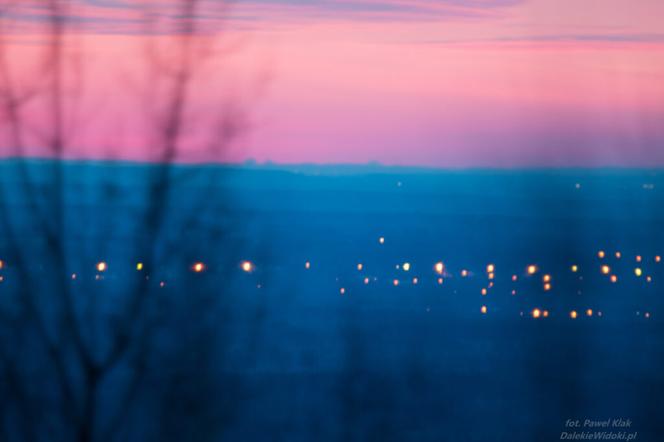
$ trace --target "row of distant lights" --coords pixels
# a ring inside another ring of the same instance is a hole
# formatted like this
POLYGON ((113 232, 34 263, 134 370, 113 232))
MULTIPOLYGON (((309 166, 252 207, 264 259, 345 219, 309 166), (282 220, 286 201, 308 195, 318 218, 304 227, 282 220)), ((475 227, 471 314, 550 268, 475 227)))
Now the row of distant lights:
MULTIPOLYGON (((529 312, 531 316, 536 319, 549 317, 549 311, 536 308, 529 312)), ((240 268, 247 273, 252 272, 255 268, 254 264, 249 261, 241 261, 240 268)), ((195 262, 190 268, 196 273, 200 273, 206 270, 205 264, 201 262, 195 262)), ((96 264, 96 268, 99 273, 107 272, 108 266, 106 262, 102 261, 96 264)), ((438 262, 434 266, 435 273, 442 274, 444 271, 444 266, 442 262, 438 262)), ((532 275, 537 272, 537 267, 532 265, 527 268, 528 273, 532 275)), ((572 310, 569 314, 570 319, 577 319, 579 314, 576 310, 572 310)), ((488 314, 488 309, 486 305, 482 305, 479 311, 483 314, 488 314)), ((487 266, 487 272, 490 274, 495 271, 495 266, 491 264, 487 266)), ((136 264, 136 271, 142 271, 145 265, 140 262, 136 264)), ((585 311, 586 317, 592 317, 594 313, 590 308, 585 311)), ((405 271, 409 271, 410 267, 410 263, 405 263, 402 267, 405 271)), ((305 264, 305 268, 308 269, 312 266, 308 260, 305 264)), ((363 268, 363 266, 361 263, 356 266, 360 272, 363 268)), ((650 318, 650 313, 645 311, 644 318, 650 318)), ((0 271, 4 266, 4 262, 0 259, 0 271)), ((345 288, 340 288, 341 294, 345 294, 345 288)), ((596 316, 601 317, 603 312, 599 311, 596 316)), ((544 276, 545 281, 551 277, 544 276)), ((365 283, 368 283, 368 278, 365 278, 365 283)), ((398 285, 398 280, 395 280, 395 285, 398 285)), ((75 273, 72 278, 76 279, 75 273)), ((161 285, 163 288, 164 284, 162 281, 161 285)))
MULTIPOLYGON (((240 268, 246 272, 252 272, 255 268, 254 264, 250 261, 245 260, 240 263, 240 268)), ((206 270, 206 265, 202 262, 195 262, 190 268, 196 273, 200 273, 206 270)), ((495 264, 489 264, 486 270, 489 280, 494 279, 495 275, 495 264)), ((108 264, 103 261, 96 263, 96 270, 101 273, 105 272, 108 268, 108 264)), ((437 262, 434 266, 435 272, 441 276, 444 272, 445 268, 443 262, 437 262)), ((526 269, 527 274, 532 276, 538 272, 538 267, 535 265, 529 265, 526 269)), ((601 269, 603 274, 609 274, 611 270, 608 265, 603 265, 601 269)), ((411 266, 408 262, 401 264, 401 269, 408 272, 411 266)), ((547 274, 542 277, 545 285, 551 282, 551 276, 547 274)), ((136 271, 142 271, 144 267, 143 262, 138 262, 136 265, 136 271)), ((464 269, 460 273, 463 278, 469 276, 469 271, 464 269)), ((642 276, 643 272, 641 268, 636 268, 635 271, 636 276, 642 276)), ((578 272, 579 269, 577 265, 572 265, 571 272, 578 272)), ((601 250, 598 254, 601 260, 605 257, 605 253, 601 250)), ((308 260, 305 264, 305 269, 310 269, 311 264, 308 260)), ((655 256, 655 262, 661 263, 661 256, 655 256)), ((360 272, 363 268, 363 264, 359 263, 356 267, 360 272)), ((635 261, 642 262, 642 256, 637 256, 635 261)), ((0 260, 0 271, 4 266, 4 261, 0 260)), ((516 274, 511 278, 515 281, 519 278, 516 274)), ((620 258, 620 252, 617 252, 615 257, 620 258)), ((384 243, 384 238, 381 237, 379 242, 384 243)), ((397 281, 394 285, 398 285, 397 281)))
MULTIPOLYGON (((245 260, 240 263, 240 268, 245 272, 250 273, 255 270, 255 265, 250 261, 245 260)), ((195 273, 201 273, 205 271, 208 267, 202 262, 196 262, 191 265, 191 270, 195 273)), ((108 264, 104 261, 100 261, 94 266, 99 274, 105 273, 108 269, 108 264)), ((144 263, 138 262, 135 267, 137 271, 142 271, 144 268, 144 263)), ((77 274, 73 273, 71 276, 72 279, 77 279, 77 274)), ((0 269, 2 269, 4 265, 4 262, 0 260, 0 269)), ((162 282, 162 286, 164 285, 162 282)))
MULTIPOLYGON (((529 315, 536 319, 549 317, 549 312, 550 311, 538 308, 534 308, 529 315)), ((604 316, 601 311, 595 313, 592 309, 588 308, 585 312, 586 317, 593 317, 593 315, 600 317, 604 316)), ((575 310, 571 310, 569 313, 569 318, 573 319, 577 319, 579 317, 579 313, 575 310)), ((482 305, 480 309, 482 314, 487 314, 488 310, 486 305, 482 305)), ((650 313, 645 311, 644 316, 646 318, 650 318, 650 313)), ((637 315, 641 314, 637 311, 637 315)))
MULTIPOLYGON (((437 262, 434 266, 434 271, 438 274, 442 276, 438 278, 438 283, 442 285, 445 268, 443 262, 437 262)), ((489 289, 494 285, 492 281, 495 276, 495 264, 488 264, 486 270, 489 281, 489 289)), ((245 260, 240 263, 240 268, 245 272, 250 273, 255 270, 255 266, 251 261, 245 260)), ((196 273, 203 273, 206 269, 206 265, 202 262, 196 262, 191 266, 191 270, 196 273)), ((535 308, 531 313, 532 318, 548 317, 550 313, 546 310, 542 310, 535 308)), ((543 277, 544 290, 548 292, 551 288, 551 275, 545 274, 543 277)), ((526 267, 526 272, 530 277, 540 271, 536 265, 532 264, 526 267)), ((96 264, 96 268, 99 273, 107 272, 108 266, 107 262, 102 261, 96 264)), ((601 272, 606 275, 610 274, 612 269, 607 265, 601 266, 601 272)), ((409 272, 411 265, 407 261, 400 266, 404 271, 409 272)), ((641 277, 643 273, 642 269, 638 267, 633 271, 637 277, 641 277)), ((138 262, 136 265, 136 271, 142 271, 144 267, 143 262, 138 262)), ((578 313, 574 310, 569 313, 570 319, 577 319, 578 313)), ((597 256, 601 259, 606 258, 606 253, 600 249, 597 256)), ((486 314, 488 311, 487 305, 483 305, 480 310, 482 314, 486 314)), ((578 265, 571 265, 571 271, 575 273, 579 271, 578 265)), ((587 317, 592 317, 593 313, 592 309, 587 309, 585 313, 587 317)), ((465 278, 469 275, 468 270, 461 270, 461 276, 465 278)), ((616 259, 622 259, 622 252, 615 252, 616 259)), ((611 282, 617 282, 617 276, 613 274, 610 277, 611 282)), ((488 292, 487 288, 482 288, 481 295, 486 296, 488 292)), ((654 259, 657 263, 661 263, 661 256, 657 255, 654 259)), ((400 283, 398 279, 393 279, 393 285, 397 287, 400 283)), ((359 263, 357 266, 358 271, 363 271, 363 264, 359 263)), ((643 259, 641 255, 637 255, 635 259, 640 263, 643 259)), ((308 260, 305 265, 306 270, 311 268, 311 264, 308 260)), ((385 238, 380 236, 379 243, 384 244, 385 238)), ((0 260, 0 270, 4 268, 4 261, 0 260)), ((418 278, 413 278, 412 282, 416 285, 419 281, 418 278)), ((367 284, 370 282, 369 278, 365 276, 364 283, 367 284)), ((340 294, 345 294, 345 288, 341 287, 340 294)), ((517 281, 519 276, 513 275, 512 280, 517 281)), ((650 315, 647 311, 644 315, 648 319, 650 315)), ((651 277, 647 275, 647 281, 651 282, 651 277)), ((76 279, 76 274, 72 274, 72 279, 76 279)), ((596 314, 601 317, 603 313, 599 312, 596 314)), ((160 285, 163 287, 165 283, 161 281, 160 285)), ((512 294, 515 295, 517 291, 512 290, 512 294)))
MULTIPOLYGON (((240 263, 240 268, 247 273, 252 272, 255 268, 254 264, 250 261, 246 260, 240 263)), ((206 270, 206 265, 202 262, 195 262, 190 268, 196 273, 200 273, 206 270)), ((494 279, 495 273, 495 264, 489 264, 486 270, 489 280, 494 279)), ((96 263, 96 270, 101 273, 105 272, 108 268, 108 264, 103 261, 96 263)), ((435 272, 441 276, 444 272, 445 268, 443 262, 437 262, 434 266, 435 272)), ((537 273, 539 269, 536 265, 529 265, 526 269, 526 273, 531 276, 537 273)), ((543 276, 543 281, 547 290, 551 288, 550 286, 551 276, 547 274, 543 276)), ((611 273, 611 267, 604 264, 601 268, 601 272, 607 275, 611 273)), ((409 271, 411 266, 407 261, 400 266, 405 272, 409 271)), ((643 275, 643 270, 638 267, 634 269, 635 276, 639 277, 643 275)), ((143 262, 138 262, 136 265, 136 271, 142 271, 144 267, 143 262)), ((598 251, 598 257, 603 260, 607 254, 603 251, 598 251)), ((469 271, 464 269, 459 273, 463 277, 469 276, 469 271)), ((571 265, 571 271, 576 273, 580 268, 576 265, 571 265)), ((636 255, 636 262, 642 262, 643 259, 641 255, 636 255)), ((661 256, 657 255, 654 259, 657 263, 661 263, 661 256)), ((310 269, 311 264, 308 260, 305 264, 305 269, 310 269)), ((616 252, 615 255, 618 260, 622 257, 621 252, 616 252)), ((5 262, 0 259, 0 270, 4 268, 5 262)), ((612 283, 617 281, 616 275, 611 275, 612 283)), ((363 268, 363 264, 359 263, 357 267, 360 272, 363 268)), ((384 244, 385 238, 380 236, 379 243, 384 244)), ((511 280, 515 281, 518 279, 518 275, 513 275, 511 280)), ((398 285, 398 280, 394 279, 394 285, 398 285)))
MULTIPOLYGON (((543 318, 547 318, 549 315, 549 311, 538 308, 534 308, 529 315, 536 319, 543 318)), ((586 317, 593 317, 593 315, 600 317, 604 316, 601 311, 595 313, 592 309, 588 308, 585 312, 586 317)), ((569 317, 572 319, 578 319, 579 313, 575 310, 571 310, 569 313, 569 317)), ((480 310, 482 314, 486 314, 488 312, 487 308, 484 304, 480 310)), ((643 316, 647 319, 651 316, 649 312, 645 312, 643 316)), ((635 314, 640 315, 640 311, 635 314)), ((523 311, 521 314, 523 315, 523 311)))
MULTIPOLYGON (((495 264, 489 264, 486 270, 487 276, 490 282, 488 287, 481 290, 481 295, 486 296, 489 288, 493 287, 493 281, 495 277, 495 264)), ((546 292, 552 290, 552 277, 549 273, 542 276, 543 288, 546 292)), ((539 268, 535 265, 530 265, 526 267, 526 272, 528 276, 532 276, 539 272, 539 268)), ((434 265, 434 269, 437 274, 443 275, 445 268, 443 262, 439 262, 434 265)), ((408 272, 411 266, 407 261, 400 266, 398 264, 395 268, 408 272)), ((601 272, 607 275, 611 273, 611 268, 607 265, 601 266, 601 272)), ((644 271, 638 267, 633 270, 637 277, 641 277, 644 271)), ((463 269, 459 274, 464 278, 469 276, 469 270, 463 269)), ((569 269, 576 274, 579 270, 579 265, 573 265, 569 269)), ((616 283, 618 279, 617 275, 613 274, 609 277, 612 283, 616 283)), ((393 285, 397 287, 400 283, 400 279, 393 279, 393 285)), ((310 269, 311 264, 308 260, 305 264, 305 269, 310 269)), ((512 282, 518 281, 518 275, 512 275, 512 282)), ((659 255, 655 257, 655 262, 661 262, 661 258, 659 255)), ((356 266, 360 272, 363 268, 363 263, 356 266)), ((443 283, 443 278, 439 276, 438 281, 439 285, 443 283)), ((420 281, 416 277, 412 281, 414 285, 420 281)), ((652 277, 647 275, 647 281, 652 283, 652 277)), ((369 278, 364 279, 365 284, 369 284, 369 278)), ((642 258, 638 255, 637 262, 641 262, 642 258)), ((513 290, 511 294, 515 295, 517 291, 513 290)))
MULTIPOLYGON (((196 273, 200 273, 206 270, 205 264, 201 262, 197 262, 191 265, 191 270, 196 273)), ((102 273, 106 272, 108 269, 108 264, 104 261, 99 261, 95 266, 97 272, 102 273)), ((239 266, 246 272, 250 272, 254 270, 254 265, 249 261, 242 261, 239 266)), ((144 269, 144 265, 142 262, 138 262, 135 267, 137 271, 141 271, 144 269)), ((5 264, 4 260, 0 260, 0 271, 4 268, 5 264)), ((72 274, 73 279, 76 279, 76 274, 72 274)))
MULTIPOLYGON (((536 308, 529 312, 531 316, 536 319, 549 317, 549 311, 536 308)), ((488 288, 492 287, 495 276, 495 264, 488 264, 486 270, 487 276, 490 281, 488 288)), ((546 274, 542 276, 543 288, 546 291, 550 291, 552 287, 551 283, 552 279, 551 274, 546 274)), ((532 264, 526 267, 526 272, 528 276, 532 276, 538 273, 539 269, 536 265, 532 264)), ((434 266, 434 271, 438 274, 442 276, 445 270, 445 265, 441 262, 437 262, 434 266)), ((607 265, 601 266, 601 272, 606 275, 610 274, 612 269, 607 265)), ((580 315, 575 309, 569 312, 570 319, 576 319, 580 315)), ((637 277, 643 276, 643 271, 639 266, 633 271, 637 277)), ((401 269, 408 272, 411 266, 407 261, 401 265, 401 269)), ((592 309, 588 308, 585 312, 586 317, 592 317, 595 313, 592 309)), ((483 315, 488 313, 488 307, 482 304, 480 311, 483 315)), ((569 268, 574 273, 579 272, 579 266, 575 264, 569 268)), ((459 273, 464 278, 469 276, 469 271, 464 269, 459 273)), ((616 283, 618 279, 617 275, 613 274, 609 277, 612 283, 616 283)), ((607 254, 603 251, 598 251, 598 257, 603 260, 607 254)), ((656 255, 654 259, 655 263, 660 263, 662 259, 660 255, 656 255)), ((487 288, 483 288, 481 291, 482 296, 486 296, 489 293, 487 288)), ((637 255, 635 259, 638 263, 643 262, 643 256, 637 255)), ((622 252, 616 252, 614 256, 618 259, 622 258, 622 252)), ((380 237, 378 241, 381 245, 385 243, 385 237, 380 237)), ((393 285, 398 286, 401 282, 397 279, 393 279, 393 285)), ((363 271, 363 264, 359 263, 357 266, 358 271, 363 271)), ((305 269, 310 269, 311 264, 308 260, 305 264, 305 269)), ((512 275, 512 281, 516 282, 518 279, 518 275, 512 275)), ((413 285, 418 283, 418 278, 412 278, 413 285)), ((645 311, 644 318, 650 318, 650 313, 645 311)), ((369 278, 364 277, 364 284, 369 284, 369 278)), ((438 281, 439 285, 443 283, 443 278, 439 276, 438 281)), ((342 286, 339 293, 345 294, 346 290, 342 286)), ((596 316, 602 317, 602 311, 597 311, 596 316)), ((647 281, 651 283, 652 277, 647 275, 647 281)), ((512 295, 516 295, 516 290, 512 290, 512 295)), ((400 265, 396 265, 398 270, 400 265)), ((641 313, 637 311, 637 316, 641 313)))
MULTIPOLYGON (((96 280, 102 279, 101 274, 105 273, 108 269, 108 265, 106 261, 101 261, 96 263, 95 267, 98 273, 96 276, 96 280)), ((201 262, 197 262, 191 265, 191 270, 196 273, 200 273, 206 270, 205 264, 201 262)), ((254 265, 249 261, 242 261, 239 266, 246 272, 252 272, 254 269, 254 265)), ((141 271, 145 268, 143 262, 138 262, 135 267, 137 271, 141 271)), ((5 267, 5 262, 0 259, 0 271, 5 267)), ((76 280, 78 276, 76 273, 71 273, 71 280, 76 280)), ((4 276, 0 274, 0 282, 4 282, 4 276)), ((165 286, 165 282, 161 281, 160 284, 161 288, 165 286)))
MULTIPOLYGON (((536 319, 549 317, 549 311, 536 308, 529 312, 531 316, 536 319)), ((254 264, 250 261, 245 261, 240 262, 240 268, 247 273, 253 272, 255 268, 254 264)), ((200 273, 206 270, 205 264, 201 262, 197 262, 191 265, 191 270, 196 273, 200 273)), ((495 264, 488 264, 486 270, 489 281, 495 278, 495 264)), ((544 289, 547 291, 551 289, 551 275, 545 274, 543 277, 544 289)), ((437 262, 434 266, 434 271, 440 275, 444 275, 445 267, 442 262, 437 262)), ((526 269, 526 273, 531 276, 540 271, 536 265, 529 265, 526 269)), ((96 264, 97 271, 101 273, 105 272, 108 268, 107 263, 102 261, 96 264)), ((410 263, 406 262, 400 266, 402 270, 408 272, 411 267, 410 263)), ((576 319, 579 315, 576 310, 572 310, 569 314, 570 319, 576 319)), ((602 268, 602 274, 610 274, 610 268, 605 264, 602 268)), ((482 305, 479 311, 483 314, 488 314, 488 309, 486 305, 482 305)), ((585 311, 586 317, 592 317, 594 313, 590 308, 585 311)), ((139 262, 136 266, 136 271, 141 271, 144 267, 143 263, 139 262)), ((469 274, 468 270, 461 270, 461 277, 467 277, 469 274)), ((363 271, 363 263, 357 263, 357 271, 363 271)), ((599 259, 604 259, 606 255, 602 250, 598 254, 599 259)), ((643 271, 638 267, 634 273, 640 277, 643 271)), ((579 269, 577 265, 573 265, 570 270, 576 273, 579 269)), ((307 270, 311 268, 311 262, 307 261, 304 266, 307 270)), ((399 280, 394 278, 393 285, 399 286, 399 280)), ((655 262, 661 262, 661 258, 659 255, 655 257, 655 262)), ((636 262, 642 262, 642 257, 637 255, 636 262)), ((518 280, 518 275, 512 275, 512 281, 518 280)), ((484 297, 487 293, 487 288, 481 289, 484 297)), ((621 252, 616 252, 616 258, 621 259, 621 252)), ((364 283, 367 284, 370 282, 369 278, 365 276, 364 283)), ((650 312, 646 312, 643 317, 650 318, 650 312)), ((4 262, 0 260, 0 269, 4 268, 4 262)), ((418 278, 413 278, 413 284, 418 284, 418 278)), ((345 288, 341 287, 340 294, 345 294, 345 288)), ((612 282, 616 282, 615 274, 611 276, 612 282)), ((382 236, 378 241, 382 244, 385 242, 382 236)), ((599 311, 596 316, 601 317, 603 312, 599 311)), ((442 277, 438 279, 439 285, 443 282, 442 277)), ((493 286, 492 281, 489 286, 493 286)), ((513 290, 512 294, 516 294, 513 290)), ((75 273, 73 277, 75 280, 75 273)))

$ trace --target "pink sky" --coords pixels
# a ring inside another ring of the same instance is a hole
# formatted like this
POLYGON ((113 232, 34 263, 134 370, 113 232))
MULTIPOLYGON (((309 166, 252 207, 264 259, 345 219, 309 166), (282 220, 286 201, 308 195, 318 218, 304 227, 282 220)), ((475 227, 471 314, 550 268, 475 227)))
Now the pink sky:
MULTIPOLYGON (((222 155, 188 150, 182 156, 183 161, 242 161, 251 157, 259 161, 336 163, 377 161, 381 163, 445 167, 612 166, 664 166, 664 30, 664 2, 657 0, 420 0, 409 2, 394 0, 321 1, 266 0, 235 4, 216 45, 218 57, 208 62, 194 84, 184 145, 191 150, 209 137, 208 127, 221 103, 232 103, 243 111, 247 123, 237 141, 222 155)), ((85 68, 69 89, 77 104, 70 113, 72 131, 69 157, 151 159, 150 138, 146 125, 145 65, 140 56, 145 38, 122 21, 133 12, 118 7, 78 6, 76 12, 85 17, 120 18, 112 33, 109 26, 91 26, 79 31, 75 50, 85 68)), ((34 72, 39 46, 33 25, 21 25, 16 17, 16 29, 6 40, 14 75, 22 80, 34 72)), ((46 115, 36 102, 26 111, 37 135, 46 115)), ((31 134, 29 154, 43 155, 39 136, 31 134)), ((2 140, 3 155, 11 155, 11 146, 2 140)))

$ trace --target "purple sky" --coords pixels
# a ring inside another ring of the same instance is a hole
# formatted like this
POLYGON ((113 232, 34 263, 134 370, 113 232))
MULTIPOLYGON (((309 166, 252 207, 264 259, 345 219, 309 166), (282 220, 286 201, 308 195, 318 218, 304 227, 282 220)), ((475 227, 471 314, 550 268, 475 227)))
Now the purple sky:
MULTIPOLYGON (((219 48, 229 48, 196 83, 189 116, 194 122, 184 135, 192 143, 205 137, 202 127, 219 102, 231 100, 246 110, 246 131, 223 156, 196 151, 182 157, 183 161, 242 161, 250 157, 259 161, 336 163, 377 161, 381 163, 446 167, 601 166, 664 166, 664 31, 664 2, 657 0, 339 0, 256 0, 234 4, 230 11, 219 12, 218 3, 205 3, 200 13, 219 48)), ((80 102, 84 122, 77 123, 68 153, 69 157, 150 159, 148 134, 132 80, 146 76, 137 48, 145 38, 136 24, 141 16, 135 2, 116 0, 76 0, 71 10, 83 43, 76 49, 86 67, 80 102)), ((13 30, 7 41, 14 77, 33 70, 40 44, 38 35, 39 12, 28 8, 11 15, 13 30)), ((38 137, 31 139, 29 154, 43 155, 38 137)), ((48 119, 35 108, 30 116, 38 127, 41 119, 48 119)), ((5 140, 1 141, 5 155, 11 153, 5 140)))

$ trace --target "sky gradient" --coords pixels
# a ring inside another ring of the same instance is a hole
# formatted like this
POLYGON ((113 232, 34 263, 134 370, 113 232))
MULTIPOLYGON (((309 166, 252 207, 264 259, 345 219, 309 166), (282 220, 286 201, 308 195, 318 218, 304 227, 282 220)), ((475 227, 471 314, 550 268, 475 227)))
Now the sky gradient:
MULTIPOLYGON (((204 38, 215 41, 215 54, 196 81, 185 138, 192 151, 181 156, 181 161, 243 161, 247 159, 285 163, 363 163, 373 161, 390 164, 442 167, 645 167, 664 166, 664 30, 664 2, 657 0, 418 0, 414 1, 390 0, 258 0, 234 3, 228 11, 219 11, 218 2, 206 3, 200 12, 207 32, 204 38), (209 135, 204 128, 220 103, 230 103, 242 111, 241 136, 222 154, 195 150, 195 144, 209 135)), ((141 14, 133 2, 114 0, 78 0, 69 12, 76 27, 76 53, 86 69, 70 91, 77 96, 76 112, 72 111, 70 157, 150 160, 149 135, 144 116, 146 97, 139 91, 148 73, 140 56, 145 38, 139 25, 141 14)), ((23 10, 11 17, 11 31, 4 38, 14 77, 28 79, 40 51, 39 11, 23 10)), ((26 112, 38 127, 44 116, 36 104, 26 112)), ((30 140, 29 155, 44 154, 37 135, 30 140)), ((10 155, 10 146, 3 140, 3 155, 10 155)), ((168 35, 150 38, 168 40, 168 35)))

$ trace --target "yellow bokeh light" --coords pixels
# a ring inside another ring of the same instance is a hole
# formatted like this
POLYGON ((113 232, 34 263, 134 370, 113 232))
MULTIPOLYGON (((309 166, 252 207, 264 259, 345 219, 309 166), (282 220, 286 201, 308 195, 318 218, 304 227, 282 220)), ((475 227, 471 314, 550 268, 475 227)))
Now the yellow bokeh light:
POLYGON ((612 283, 616 283, 618 280, 618 279, 617 275, 611 275, 611 279, 610 277, 612 283))
POLYGON ((435 272, 442 275, 444 271, 444 264, 441 262, 437 262, 434 267, 435 272))
POLYGON ((407 272, 408 271, 409 271, 411 266, 410 263, 406 262, 402 265, 403 270, 407 272))
POLYGON ((468 276, 469 274, 468 270, 465 270, 465 269, 461 271, 461 276, 464 277, 464 278, 468 276))
POLYGON ((142 262, 138 262, 136 265, 136 269, 137 271, 141 271, 142 270, 144 266, 142 262))
POLYGON ((486 288, 482 288, 481 293, 482 296, 486 296, 488 292, 486 288))
POLYGON ((241 268, 243 271, 248 273, 253 271, 254 270, 254 266, 252 262, 246 260, 241 262, 241 268))
POLYGON ((385 240, 385 238, 384 237, 380 237, 379 239, 379 243, 382 244, 384 244, 385 240))
POLYGON ((544 290, 546 291, 550 291, 552 287, 551 284, 547 283, 545 284, 544 285, 544 290))
POLYGON ((0 260, 0 269, 3 269, 5 264, 4 265, 4 261, 2 260, 0 260))
POLYGON ((589 318, 590 317, 593 315, 593 310, 589 308, 589 309, 586 310, 586 314, 589 318))
POLYGON ((482 307, 481 305, 481 312, 482 314, 486 314, 487 312, 487 308, 484 304, 482 307))
POLYGON ((538 272, 538 267, 535 265, 529 265, 527 268, 527 272, 529 275, 533 275, 538 272))
POLYGON ((493 264, 489 264, 486 269, 487 273, 494 273, 495 271, 495 265, 493 264))
POLYGON ((637 277, 641 277, 643 273, 642 269, 640 268, 635 268, 634 272, 637 277))
POLYGON ((578 313, 574 310, 572 310, 569 315, 571 319, 576 319, 578 315, 578 313))
MULTIPOLYGON (((200 262, 197 262, 192 265, 192 270, 197 273, 200 273, 204 271, 205 267, 204 263, 200 262)), ((249 263, 249 269, 247 270, 244 265, 246 262, 244 263, 243 264, 243 270, 248 271, 252 270, 251 269, 251 264, 249 263)))
POLYGON ((552 278, 551 279, 551 275, 547 274, 543 276, 543 282, 546 283, 550 282, 552 278))
POLYGON ((602 259, 605 257, 605 252, 601 250, 598 252, 598 256, 601 260, 602 259))
POLYGON ((358 263, 357 265, 357 269, 358 271, 362 271, 363 267, 363 264, 362 263, 358 263))
POLYGON ((607 265, 603 265, 601 268, 601 272, 606 275, 609 274, 611 270, 609 266, 607 265))
POLYGON ((657 262, 657 263, 661 262, 661 256, 657 255, 656 257, 655 255, 655 262, 657 262))
POLYGON ((549 316, 549 312, 548 310, 544 310, 542 314, 545 318, 549 316))
POLYGON ((541 310, 537 308, 535 308, 531 313, 533 318, 539 318, 541 315, 541 310))
POLYGON ((105 272, 107 269, 107 264, 104 262, 99 262, 98 264, 97 262, 96 268, 98 272, 105 272))
POLYGON ((488 279, 491 280, 493 280, 495 278, 495 274, 493 273, 489 273, 488 275, 488 279))
POLYGON ((571 271, 575 273, 578 272, 578 266, 576 265, 572 265, 571 267, 571 271))

